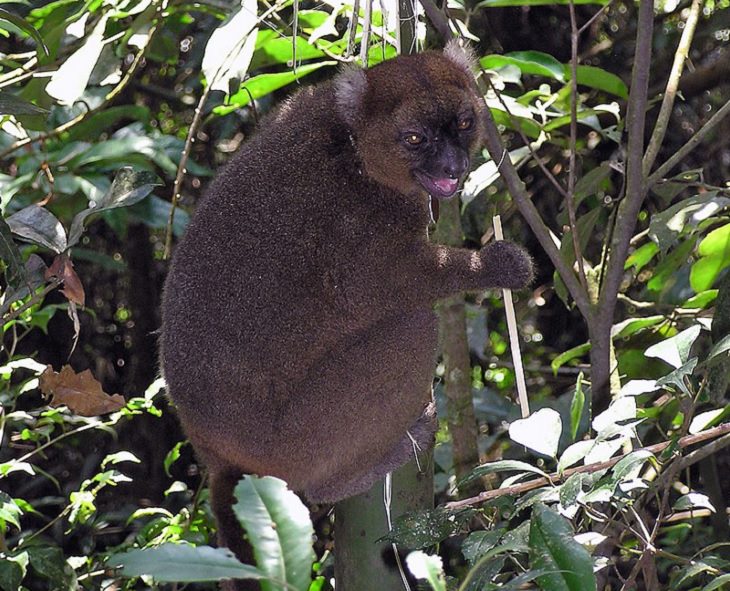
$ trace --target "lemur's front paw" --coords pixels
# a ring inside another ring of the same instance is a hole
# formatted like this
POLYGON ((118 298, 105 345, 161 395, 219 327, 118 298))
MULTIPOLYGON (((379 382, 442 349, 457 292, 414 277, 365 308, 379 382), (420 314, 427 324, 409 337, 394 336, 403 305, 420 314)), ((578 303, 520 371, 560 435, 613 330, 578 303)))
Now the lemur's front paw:
POLYGON ((482 248, 479 253, 487 283, 486 287, 497 287, 511 289, 517 289, 522 288, 530 284, 533 278, 533 261, 523 248, 511 242, 505 241, 494 241, 482 248))

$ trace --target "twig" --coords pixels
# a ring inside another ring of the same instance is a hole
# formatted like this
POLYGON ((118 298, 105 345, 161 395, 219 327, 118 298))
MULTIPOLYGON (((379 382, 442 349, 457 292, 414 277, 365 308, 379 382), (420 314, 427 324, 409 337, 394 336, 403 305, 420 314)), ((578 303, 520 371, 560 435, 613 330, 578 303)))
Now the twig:
POLYGON ((498 164, 498 169, 509 193, 541 245, 560 275, 584 318, 592 318, 592 310, 588 295, 581 285, 577 277, 569 265, 562 257, 551 237, 550 232, 537 209, 528 196, 525 186, 516 171, 514 166, 509 158, 505 157, 506 150, 491 112, 487 106, 484 113, 485 137, 487 148, 493 161, 498 164))
POLYGON ((577 79, 578 57, 578 40, 579 32, 577 26, 574 1, 570 0, 569 6, 571 29, 571 57, 570 66, 571 70, 570 109, 569 172, 567 196, 565 200, 568 213, 573 248, 578 268, 580 281, 584 289, 588 292, 588 284, 586 279, 584 262, 579 240, 576 218, 575 204, 574 200, 576 181, 577 123, 577 106, 578 92, 577 79))
MULTIPOLYGON (((510 344, 516 379, 519 402, 523 419, 527 418, 530 413, 524 373, 519 343, 519 337, 511 290, 507 289, 502 290, 507 321, 510 344)), ((503 236, 500 215, 493 216, 493 222, 495 237, 497 241, 503 240, 503 236)))
POLYGON ((647 189, 652 187, 659 180, 663 178, 665 174, 680 162, 703 140, 708 133, 718 126, 721 121, 730 113, 730 101, 728 101, 675 153, 663 164, 654 171, 648 178, 646 182, 647 189))
POLYGON ((180 188, 184 177, 187 172, 186 165, 195 139, 202 115, 203 109, 212 88, 212 81, 204 90, 195 109, 193 119, 189 128, 184 147, 181 156, 173 186, 173 195, 171 201, 171 207, 168 219, 163 257, 166 261, 170 256, 172 248, 172 241, 174 217, 181 195, 180 188))
POLYGON ((365 0, 365 9, 363 27, 361 38, 360 56, 362 67, 367 68, 368 66, 368 61, 369 41, 372 22, 372 4, 373 0, 365 0))
POLYGON ((452 502, 446 504, 446 509, 450 510, 482 503, 489 500, 507 495, 516 495, 561 481, 576 473, 591 473, 610 468, 631 453, 646 451, 656 455, 675 443, 678 448, 682 449, 704 441, 722 437, 723 445, 713 448, 713 452, 727 444, 730 439, 730 422, 728 422, 694 435, 687 435, 676 441, 672 440, 666 441, 621 455, 606 461, 568 469, 561 473, 550 474, 548 478, 541 477, 521 484, 489 491, 485 491, 474 497, 452 502))
POLYGON ((648 176, 656 159, 667 130, 678 88, 680 79, 696 27, 700 11, 705 0, 693 0, 691 8, 686 22, 674 57, 674 61, 670 72, 656 124, 643 159, 643 170, 644 176, 648 176))
POLYGON ((26 303, 2 317, 2 323, 5 324, 15 319, 32 306, 41 301, 52 291, 60 285, 63 281, 54 276, 49 282, 43 290, 33 295, 26 303))
MULTIPOLYGON (((444 43, 453 37, 453 35, 449 26, 449 18, 442 10, 437 7, 433 0, 419 0, 427 17, 441 37, 444 43)), ((444 10, 448 10, 446 7, 446 3, 444 3, 444 10)))

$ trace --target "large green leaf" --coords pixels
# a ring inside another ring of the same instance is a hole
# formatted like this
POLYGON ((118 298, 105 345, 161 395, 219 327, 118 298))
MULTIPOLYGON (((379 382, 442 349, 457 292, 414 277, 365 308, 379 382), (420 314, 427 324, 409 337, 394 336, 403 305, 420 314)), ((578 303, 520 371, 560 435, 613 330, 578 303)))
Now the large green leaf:
POLYGON ((533 473, 548 478, 548 474, 536 467, 526 462, 515 460, 499 460, 501 461, 490 462, 476 467, 459 482, 458 487, 464 484, 488 474, 504 471, 515 471, 527 473, 533 473))
POLYGON ((480 65, 486 69, 496 70, 510 65, 519 68, 522 73, 543 76, 561 81, 565 81, 565 72, 563 64, 549 54, 537 51, 525 51, 521 52, 514 52, 504 55, 489 55, 481 58, 480 65))
POLYGON ((214 548, 207 546, 196 547, 184 544, 167 543, 156 547, 112 555, 107 562, 107 567, 122 567, 121 574, 129 577, 146 575, 151 576, 158 582, 178 582, 217 581, 224 579, 242 578, 261 580, 265 575, 258 569, 250 565, 246 565, 237 560, 230 550, 223 548, 214 548))
MULTIPOLYGON (((621 98, 628 98, 628 88, 621 78, 600 68, 592 66, 578 66, 577 71, 577 80, 578 84, 613 94, 621 98)), ((570 79, 570 67, 566 65, 566 77, 570 79)))
POLYGON ((72 222, 68 240, 69 247, 75 245, 82 235, 85 222, 90 215, 119 207, 130 206, 140 201, 150 194, 155 187, 162 184, 156 175, 147 171, 135 171, 130 167, 126 167, 119 170, 108 192, 97 202, 92 203, 93 207, 88 208, 76 214, 72 222))
POLYGON ((530 548, 530 568, 549 571, 537 578, 538 585, 545 591, 595 591, 596 585, 591 556, 585 548, 573 539, 573 532, 568 522, 557 513, 544 505, 539 504, 534 507, 530 524, 529 544, 530 548))
POLYGON ((58 254, 67 248, 67 240, 66 233, 61 223, 51 212, 44 208, 34 204, 19 211, 7 218, 7 223, 13 232, 27 240, 46 247, 58 254))
POLYGON ((297 591, 307 591, 311 582, 311 569, 315 556, 312 546, 313 529, 308 510, 299 498, 286 487, 286 482, 272 477, 244 476, 235 487, 234 494, 237 500, 233 507, 234 513, 246 531, 248 540, 253 548, 258 567, 271 581, 262 581, 262 591, 279 591, 283 589, 282 585, 273 581, 285 582, 297 591))
POLYGON ((247 105, 253 100, 260 98, 301 78, 325 66, 335 66, 337 61, 323 61, 302 66, 293 71, 263 74, 250 78, 243 83, 240 90, 229 98, 229 104, 216 107, 213 112, 220 115, 224 115, 247 105))
POLYGON ((653 216, 649 226, 649 236, 659 247, 662 252, 666 252, 677 240, 686 228, 693 229, 701 222, 705 220, 730 204, 730 199, 718 196, 716 191, 709 192, 691 197, 676 204, 653 216))

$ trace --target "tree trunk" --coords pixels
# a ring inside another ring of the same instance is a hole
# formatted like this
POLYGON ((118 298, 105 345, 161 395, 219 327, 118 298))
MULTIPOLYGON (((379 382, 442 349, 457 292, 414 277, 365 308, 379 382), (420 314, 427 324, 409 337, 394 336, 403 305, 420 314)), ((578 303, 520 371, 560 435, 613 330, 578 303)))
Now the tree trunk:
MULTIPOLYGON (((384 481, 380 480, 367 492, 340 502, 335 505, 335 543, 336 547, 335 576, 338 591, 371 591, 375 589, 396 590, 403 587, 401 577, 390 542, 378 542, 389 530, 384 498, 384 481)), ((433 508, 433 472, 429 453, 427 463, 422 464, 425 470, 419 471, 416 462, 410 462, 395 472, 392 479, 391 519, 409 512, 433 508)))

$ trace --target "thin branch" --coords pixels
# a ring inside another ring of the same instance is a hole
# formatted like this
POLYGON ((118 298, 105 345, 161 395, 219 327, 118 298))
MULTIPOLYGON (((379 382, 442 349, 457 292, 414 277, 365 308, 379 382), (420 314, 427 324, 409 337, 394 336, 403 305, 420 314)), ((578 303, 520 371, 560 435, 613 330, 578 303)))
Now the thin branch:
POLYGON ((26 303, 2 317, 2 323, 5 324, 17 318, 28 309, 45 298, 45 296, 58 287, 63 281, 54 276, 49 282, 44 289, 33 295, 26 303))
POLYGON ((585 270, 584 261, 580 245, 576 220, 575 201, 576 172, 577 132, 577 108, 578 92, 577 79, 578 57, 578 33, 574 1, 570 0, 569 7, 571 30, 571 56, 570 67, 571 71, 570 92, 570 109, 569 172, 567 196, 565 200, 568 213, 573 248, 578 268, 580 281, 585 291, 589 293, 585 270))
MULTIPOLYGON (((436 5, 432 0, 419 0, 427 17, 437 32, 438 32, 444 43, 453 37, 453 35, 449 26, 449 17, 440 9, 436 5)), ((445 2, 443 10, 447 10, 445 2)))
POLYGON ((645 121, 647 105, 649 75, 651 66, 653 27, 653 2, 649 0, 641 0, 639 5, 636 49, 626 123, 628 138, 625 190, 624 197, 618 207, 615 226, 607 256, 606 268, 601 288, 598 305, 601 321, 608 326, 613 322, 613 314, 627 256, 629 245, 646 192, 642 166, 645 121))
POLYGON ((648 178, 646 182, 647 189, 651 187, 664 177, 665 174, 684 159, 693 149, 697 147, 707 134, 720 124, 720 123, 730 112, 730 101, 728 101, 676 152, 663 164, 654 171, 648 178))
POLYGON ((530 199, 525 187, 509 157, 506 156, 506 150, 491 112, 487 106, 484 117, 486 146, 493 161, 498 164, 498 169, 509 192, 528 224, 560 275, 584 318, 588 319, 592 317, 592 309, 587 292, 583 288, 569 264, 562 258, 558 249, 550 236, 550 232, 537 209, 530 199))
POLYGON ((671 115, 684 65, 687 59, 690 47, 704 0, 693 0, 691 8, 678 45, 664 94, 661 107, 653 133, 643 159, 643 170, 644 176, 648 176, 657 157, 666 133, 671 115))
MULTIPOLYGON (((688 435, 676 440, 666 441, 621 455, 606 461, 582 466, 566 470, 561 473, 550 474, 548 478, 542 477, 517 485, 483 492, 474 497, 448 503, 444 506, 450 510, 482 503, 489 500, 507 495, 516 495, 562 481, 577 473, 593 473, 610 468, 631 453, 648 451, 655 455, 674 445, 681 449, 706 441, 718 438, 723 438, 709 445, 719 445, 711 449, 715 451, 730 443, 730 422, 728 422, 694 435, 688 435)), ((702 458, 697 457, 696 461, 702 458)))

